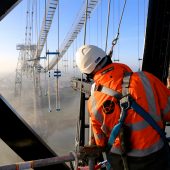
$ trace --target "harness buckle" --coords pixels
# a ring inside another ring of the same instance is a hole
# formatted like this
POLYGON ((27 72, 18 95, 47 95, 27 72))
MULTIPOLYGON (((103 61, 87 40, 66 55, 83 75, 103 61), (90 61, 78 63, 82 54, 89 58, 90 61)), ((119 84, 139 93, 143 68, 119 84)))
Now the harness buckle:
POLYGON ((101 91, 103 87, 103 86, 99 84, 100 85, 95 85, 94 91, 95 90, 96 91, 101 91))
POLYGON ((128 94, 124 96, 120 99, 120 105, 122 109, 127 110, 129 109, 131 105, 130 100, 130 95, 128 94))

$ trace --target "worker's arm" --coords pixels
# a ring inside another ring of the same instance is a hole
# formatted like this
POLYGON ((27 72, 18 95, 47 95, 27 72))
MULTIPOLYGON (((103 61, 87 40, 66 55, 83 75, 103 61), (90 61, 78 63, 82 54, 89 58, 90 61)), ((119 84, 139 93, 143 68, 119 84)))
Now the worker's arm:
POLYGON ((95 142, 97 146, 101 146, 102 147, 106 146, 107 142, 107 137, 106 136, 101 129, 101 125, 102 126, 100 122, 99 122, 95 119, 94 119, 92 115, 91 119, 91 123, 93 131, 94 137, 95 142))
POLYGON ((98 146, 106 146, 106 139, 107 141, 106 137, 101 128, 103 123, 103 116, 101 112, 97 109, 93 102, 89 99, 88 102, 88 110, 90 118, 90 123, 92 128, 93 134, 91 141, 92 143, 97 145, 98 146))
POLYGON ((166 122, 170 122, 170 91, 158 78, 154 77, 154 86, 156 90, 157 95, 159 103, 159 105, 163 119, 166 122))

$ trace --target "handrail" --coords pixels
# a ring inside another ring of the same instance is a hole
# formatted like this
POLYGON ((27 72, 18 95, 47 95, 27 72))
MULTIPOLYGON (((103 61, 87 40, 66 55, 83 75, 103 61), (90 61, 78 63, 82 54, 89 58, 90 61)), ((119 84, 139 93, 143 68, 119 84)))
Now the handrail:
MULTIPOLYGON (((59 156, 48 158, 36 160, 22 162, 6 165, 0 166, 0 169, 3 170, 22 170, 26 169, 33 168, 43 167, 51 165, 58 164, 66 162, 74 161, 75 160, 75 156, 70 152, 70 154, 62 156, 59 157, 59 156)), ((77 155, 78 159, 80 156, 78 153, 77 155)))

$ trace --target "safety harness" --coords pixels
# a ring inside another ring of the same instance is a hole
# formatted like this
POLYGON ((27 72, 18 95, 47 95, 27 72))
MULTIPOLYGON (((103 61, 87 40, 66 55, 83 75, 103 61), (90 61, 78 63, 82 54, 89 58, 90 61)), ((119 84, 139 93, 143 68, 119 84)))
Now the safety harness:
POLYGON ((127 153, 126 143, 124 133, 124 127, 123 129, 125 119, 127 114, 127 110, 132 109, 141 116, 144 120, 148 122, 152 128, 156 130, 157 132, 161 137, 164 142, 168 155, 167 154, 169 161, 170 159, 170 148, 168 142, 170 142, 170 141, 167 140, 165 131, 159 127, 159 126, 156 122, 150 115, 150 114, 143 109, 133 98, 129 93, 129 88, 130 80, 132 73, 130 72, 126 72, 124 75, 122 85, 122 93, 119 93, 115 91, 114 90, 104 86, 100 86, 100 88, 96 89, 95 90, 99 91, 108 95, 115 97, 120 103, 121 110, 120 117, 118 124, 114 126, 114 127, 111 132, 108 142, 107 150, 110 151, 111 148, 117 136, 119 135, 120 139, 121 149, 122 152, 121 155, 124 167, 124 170, 129 170, 128 166, 127 157, 126 153, 127 153))

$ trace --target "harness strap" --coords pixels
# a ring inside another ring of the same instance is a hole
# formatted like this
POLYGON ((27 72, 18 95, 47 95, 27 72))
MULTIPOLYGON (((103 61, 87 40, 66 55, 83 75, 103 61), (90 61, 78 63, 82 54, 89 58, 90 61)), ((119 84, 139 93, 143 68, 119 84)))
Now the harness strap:
POLYGON ((129 90, 130 80, 132 73, 133 72, 125 72, 124 75, 122 85, 122 99, 120 99, 121 112, 120 117, 119 123, 121 123, 121 128, 119 130, 119 134, 121 149, 121 154, 122 152, 121 156, 124 168, 124 170, 129 170, 127 158, 127 153, 126 153, 127 151, 125 135, 125 131, 124 122, 127 114, 127 110, 131 109, 130 108, 129 98, 128 94, 129 96, 129 90))
POLYGON ((128 100, 127 99, 129 91, 128 89, 129 87, 130 82, 130 78, 132 74, 131 72, 125 72, 124 75, 122 83, 122 94, 110 88, 106 87, 102 85, 95 85, 94 90, 94 91, 98 91, 108 95, 114 97, 119 101, 120 101, 121 108, 121 112, 119 122, 117 125, 115 125, 111 132, 110 139, 109 137, 108 143, 107 150, 110 150, 115 140, 118 135, 123 124, 126 116, 127 108, 129 109, 129 105, 128 107, 126 104, 128 100))
MULTIPOLYGON (((167 141, 165 134, 166 136, 166 134, 157 124, 154 119, 150 116, 150 114, 143 109, 139 104, 137 104, 135 100, 130 97, 130 105, 132 109, 133 109, 145 120, 160 134, 161 138, 165 141, 165 140, 167 141)), ((111 89, 104 86, 101 86, 103 87, 99 90, 96 89, 96 90, 111 96, 115 97, 121 101, 122 100, 123 100, 122 104, 127 102, 128 100, 129 102, 129 95, 126 99, 126 96, 122 98, 120 97, 123 96, 119 93, 111 89)), ((129 90, 125 87, 129 87, 129 84, 127 80, 128 79, 130 80, 129 74, 126 78, 127 79, 123 79, 124 84, 123 86, 125 90, 123 90, 125 95, 125 92, 127 96, 127 90, 129 90)), ((123 121, 120 121, 125 119, 123 118, 118 122, 122 122, 123 121)), ((116 132, 114 134, 115 137, 115 134, 119 134, 116 132)), ((110 144, 112 143, 110 142, 109 142, 110 144)), ((112 140, 114 143, 113 139, 112 140)), ((114 136, 113 138, 115 138, 114 136)))
MULTIPOLYGON (((133 73, 126 72, 128 73, 125 73, 122 84, 122 94, 116 91, 104 86, 98 86, 98 88, 95 88, 95 91, 99 91, 106 94, 114 97, 120 100, 121 105, 126 104, 126 102, 130 102, 129 106, 133 109, 145 120, 159 133, 162 139, 167 141, 166 137, 166 133, 159 127, 155 121, 150 115, 150 114, 143 109, 139 104, 137 104, 135 100, 130 96, 130 99, 128 95, 129 91, 128 90, 129 86, 130 78, 132 74, 133 73)), ((118 130, 116 127, 116 131, 113 136, 115 136, 115 134, 118 134, 118 130)), ((123 122, 120 120, 124 120, 124 118, 121 119, 121 116, 120 119, 119 123, 123 122)), ((115 127, 118 125, 118 127, 121 126, 117 124, 115 127)), ((113 139, 116 137, 113 137, 112 140, 114 143, 113 139)), ((110 144, 112 143, 110 142, 109 142, 110 144)))
POLYGON ((97 85, 99 86, 95 85, 94 91, 98 91, 108 95, 114 97, 118 100, 120 100, 122 98, 122 94, 114 90, 109 88, 102 85, 97 85))
MULTIPOLYGON (((166 146, 168 146, 167 137, 166 139, 166 134, 159 126, 156 122, 151 116, 148 112, 147 112, 138 104, 136 102, 129 94, 129 88, 130 80, 132 73, 130 72, 126 72, 124 75, 122 83, 122 94, 118 92, 104 86, 97 86, 99 87, 94 89, 97 91, 99 91, 108 95, 112 96, 116 98, 120 101, 121 111, 119 122, 117 125, 115 125, 111 132, 110 137, 108 141, 108 145, 107 149, 111 150, 110 149, 112 146, 114 142, 120 131, 126 117, 127 110, 131 108, 136 112, 146 121, 156 130, 163 140, 166 146)), ((128 170, 128 165, 126 159, 126 152, 125 155, 123 159, 123 162, 125 159, 124 168, 128 170)))
POLYGON ((116 138, 120 133, 123 141, 119 141, 121 142, 122 152, 121 157, 123 162, 124 170, 129 170, 127 159, 125 143, 124 138, 124 126, 123 128, 124 121, 126 117, 127 111, 130 107, 129 103, 129 99, 128 99, 130 79, 132 73, 128 72, 125 72, 124 75, 122 83, 122 96, 121 100, 119 97, 120 102, 121 110, 119 122, 117 125, 115 125, 111 132, 108 142, 107 150, 111 151, 110 150, 116 138))
POLYGON ((122 93, 120 93, 112 89, 102 85, 96 85, 95 83, 94 91, 98 91, 108 95, 111 96, 115 97, 117 100, 121 100, 123 96, 125 96, 129 93, 128 88, 129 88, 130 78, 132 74, 132 72, 125 72, 124 75, 122 85, 122 93))
POLYGON ((120 118, 119 123, 116 125, 114 127, 111 132, 108 142, 108 146, 107 150, 110 150, 115 140, 119 133, 125 119, 126 115, 126 111, 124 110, 123 109, 122 116, 120 118))
POLYGON ((166 134, 155 121, 150 115, 150 114, 143 109, 139 104, 137 104, 135 100, 130 97, 131 103, 131 108, 140 115, 143 119, 147 121, 149 125, 151 125, 153 128, 154 129, 156 130, 163 140, 165 142, 167 142, 166 135, 166 134))
POLYGON ((151 116, 152 115, 148 114, 149 113, 145 111, 140 105, 136 103, 136 101, 132 99, 131 106, 131 108, 135 110, 139 115, 151 125, 153 129, 155 129, 160 136, 164 142, 166 148, 168 163, 168 168, 170 168, 170 150, 169 143, 168 145, 169 140, 166 136, 166 132, 163 131, 160 127, 151 116))
POLYGON ((125 72, 124 75, 122 85, 122 96, 124 96, 128 94, 129 92, 130 79, 132 74, 132 72, 125 72))

